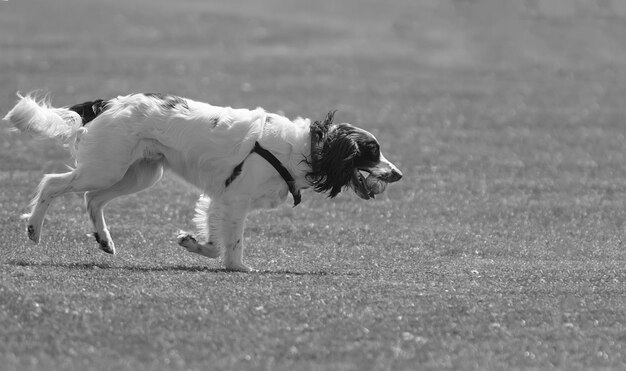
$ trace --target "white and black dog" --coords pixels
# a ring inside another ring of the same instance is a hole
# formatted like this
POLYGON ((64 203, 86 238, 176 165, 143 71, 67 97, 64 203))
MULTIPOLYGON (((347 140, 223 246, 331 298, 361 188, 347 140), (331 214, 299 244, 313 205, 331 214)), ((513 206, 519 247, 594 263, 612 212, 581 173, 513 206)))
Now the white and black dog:
POLYGON ((175 96, 162 94, 134 94, 111 99, 93 101, 62 108, 52 107, 46 99, 38 100, 32 95, 21 96, 14 108, 4 117, 19 130, 40 136, 61 139, 70 149, 75 160, 75 168, 66 173, 45 175, 39 185, 28 215, 27 236, 35 242, 39 241, 46 212, 53 200, 68 192, 84 192, 87 210, 95 229, 94 236, 101 249, 108 253, 115 253, 115 248, 103 216, 103 207, 116 197, 131 194, 150 187, 161 178, 166 167, 203 192, 197 204, 197 218, 202 244, 189 234, 181 233, 178 243, 189 251, 213 258, 223 255, 225 267, 230 270, 249 271, 242 261, 244 220, 251 210, 276 207, 287 199, 288 193, 292 194, 296 206, 300 201, 300 190, 308 188, 326 193, 332 198, 344 189, 351 188, 361 198, 368 199, 374 196, 361 172, 365 172, 386 183, 398 181, 403 174, 381 154, 379 143, 371 133, 346 123, 333 124, 333 111, 323 120, 312 122, 308 119, 298 118, 292 121, 280 115, 267 112, 260 108, 253 110, 215 106, 175 96))

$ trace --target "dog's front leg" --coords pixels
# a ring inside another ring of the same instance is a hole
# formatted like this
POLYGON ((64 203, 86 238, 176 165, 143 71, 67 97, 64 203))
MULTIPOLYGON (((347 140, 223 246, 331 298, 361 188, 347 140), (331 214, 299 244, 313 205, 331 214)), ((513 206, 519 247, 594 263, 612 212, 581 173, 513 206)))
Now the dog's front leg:
POLYGON ((223 228, 224 244, 224 261, 226 269, 235 271, 248 272, 253 270, 243 263, 243 254, 244 246, 243 235, 245 220, 247 211, 246 203, 239 204, 229 204, 226 209, 223 228))
POLYGON ((207 243, 200 243, 194 238, 192 234, 182 231, 178 235, 178 244, 190 252, 196 253, 211 258, 216 258, 220 256, 222 248, 222 239, 220 238, 222 230, 222 226, 224 217, 223 212, 224 208, 222 203, 218 201, 211 201, 207 196, 202 196, 199 200, 196 206, 196 210, 197 214, 194 220, 198 225, 201 237, 206 237, 207 243))

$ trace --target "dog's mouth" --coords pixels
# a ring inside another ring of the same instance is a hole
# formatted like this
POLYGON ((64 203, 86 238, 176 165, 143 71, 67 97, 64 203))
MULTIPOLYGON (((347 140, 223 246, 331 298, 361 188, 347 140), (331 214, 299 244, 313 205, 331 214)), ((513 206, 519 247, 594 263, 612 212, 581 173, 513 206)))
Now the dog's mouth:
POLYGON ((366 176, 362 173, 365 171, 355 170, 351 179, 351 184, 350 182, 351 187, 356 194, 361 198, 367 200, 371 198, 375 198, 375 194, 368 188, 365 180, 366 176))

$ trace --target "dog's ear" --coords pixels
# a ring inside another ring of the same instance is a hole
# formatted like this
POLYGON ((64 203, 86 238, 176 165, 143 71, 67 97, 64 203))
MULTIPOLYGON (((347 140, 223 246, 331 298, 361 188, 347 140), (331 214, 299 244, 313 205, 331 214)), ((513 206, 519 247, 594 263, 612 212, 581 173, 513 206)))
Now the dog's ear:
MULTIPOLYGON (((359 149, 355 137, 355 130, 351 125, 345 124, 340 124, 327 129, 323 141, 319 144, 312 168, 313 170, 308 177, 313 183, 315 191, 320 192, 329 192, 329 197, 333 198, 344 188, 349 186, 351 180, 356 170, 354 165, 355 159, 359 153, 359 149)), ((330 112, 325 121, 332 123, 334 112, 330 112)))
POLYGON ((311 153, 310 158, 305 160, 313 170, 309 173, 309 178, 314 179, 318 177, 314 174, 319 174, 319 161, 328 132, 333 123, 333 120, 336 110, 331 110, 323 121, 315 121, 311 124, 310 129, 311 153))
POLYGON ((327 116, 323 122, 326 127, 329 127, 333 124, 334 116, 337 111, 336 109, 334 110, 332 110, 327 113, 327 116))
POLYGON ((326 117, 323 121, 315 121, 311 126, 311 139, 313 145, 313 143, 317 144, 323 141, 325 137, 333 123, 334 117, 337 110, 329 111, 326 117))
POLYGON ((329 134, 326 141, 327 148, 323 156, 326 162, 326 166, 327 181, 332 185, 329 196, 334 197, 345 187, 347 187, 355 172, 355 159, 359 154, 359 150, 358 145, 354 137, 354 131, 351 126, 343 125, 337 125, 329 134))

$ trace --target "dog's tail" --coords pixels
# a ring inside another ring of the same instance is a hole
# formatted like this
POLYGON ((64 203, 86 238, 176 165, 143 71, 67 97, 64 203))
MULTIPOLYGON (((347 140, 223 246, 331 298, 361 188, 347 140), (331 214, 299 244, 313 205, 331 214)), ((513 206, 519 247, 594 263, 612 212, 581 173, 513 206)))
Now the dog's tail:
POLYGON ((65 141, 76 136, 77 132, 82 129, 82 118, 78 113, 67 108, 58 108, 52 107, 47 99, 37 99, 31 94, 23 96, 18 93, 19 99, 17 103, 8 113, 3 119, 9 121, 17 130, 41 137, 56 138, 65 141))
POLYGON ((82 133, 87 132, 83 125, 88 121, 81 110, 84 104, 70 107, 66 107, 56 108, 52 106, 47 98, 37 99, 33 93, 23 96, 18 93, 19 99, 17 103, 8 113, 4 118, 20 131, 39 137, 55 138, 62 142, 74 152, 79 138, 82 133))

